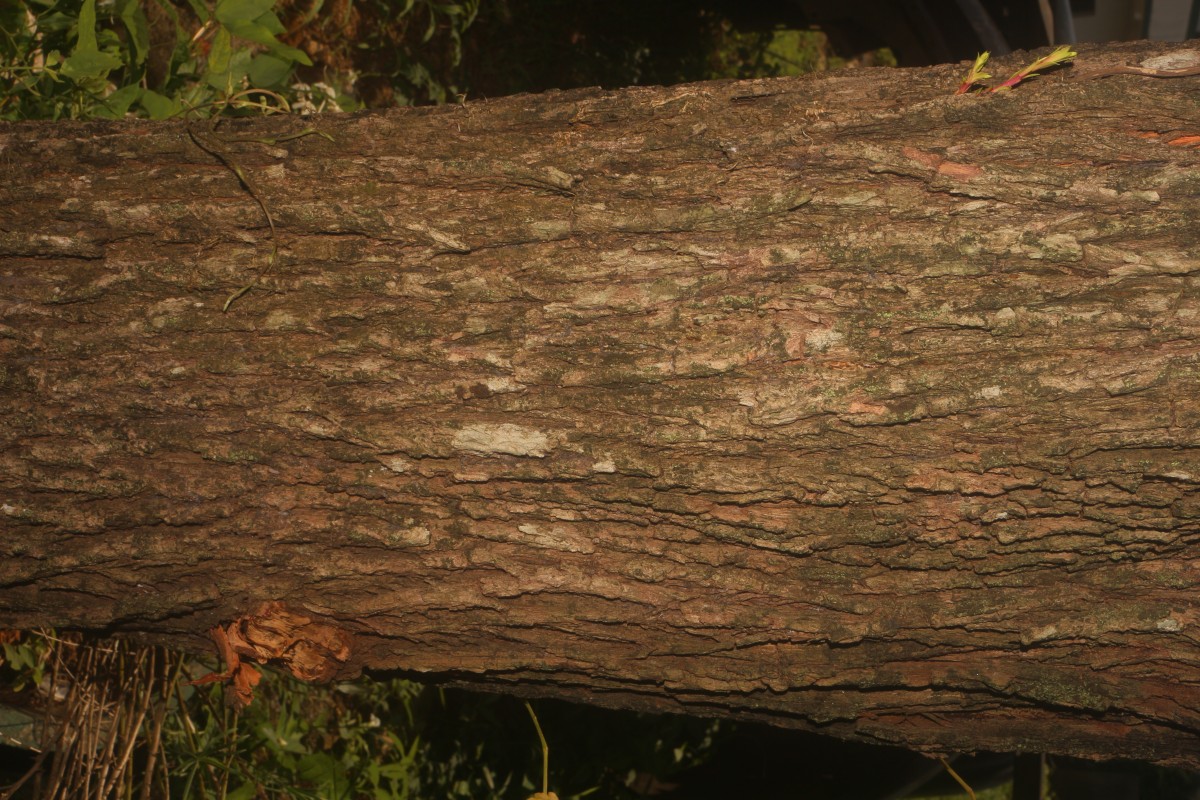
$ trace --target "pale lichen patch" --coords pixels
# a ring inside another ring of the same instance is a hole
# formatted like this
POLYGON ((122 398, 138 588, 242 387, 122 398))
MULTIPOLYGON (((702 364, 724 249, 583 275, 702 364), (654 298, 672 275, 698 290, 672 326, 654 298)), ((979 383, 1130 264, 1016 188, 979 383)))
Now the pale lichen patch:
POLYGON ((1090 389, 1095 386, 1095 381, 1077 372, 1075 373, 1049 374, 1040 374, 1035 377, 1036 382, 1041 386, 1067 392, 1078 392, 1090 389))
POLYGON ((571 233, 572 223, 568 220, 560 220, 552 219, 535 221, 529 224, 530 231, 539 239, 546 240, 553 240, 566 237, 571 233))
POLYGON ((1148 58, 1141 62, 1142 67, 1167 70, 1188 69, 1200 65, 1200 50, 1181 50, 1148 58))
POLYGON ((286 311, 277 309, 270 312, 262 322, 262 328, 270 330, 278 330, 297 327, 299 322, 296 317, 286 311))
POLYGON ((486 455, 508 455, 543 458, 553 446, 545 432, 532 428, 509 423, 497 424, 480 423, 466 426, 455 434, 452 444, 456 449, 465 450, 486 455))
POLYGON ((422 547, 428 545, 432 540, 432 535, 429 529, 421 524, 407 528, 397 528, 388 538, 388 542, 393 545, 422 547))
POLYGON ((878 199, 878 193, 870 190, 854 191, 844 194, 825 193, 819 197, 819 201, 828 204, 838 206, 862 206, 867 205, 878 206, 883 205, 883 201, 878 199))
POLYGON ((502 376, 498 377, 490 377, 486 379, 485 384, 490 392, 494 394, 508 393, 521 391, 526 388, 524 384, 518 383, 508 376, 502 376))
POLYGON ((1121 193, 1120 197, 1141 201, 1152 204, 1159 203, 1161 199, 1160 195, 1157 191, 1151 190, 1131 190, 1121 193))
POLYGON ((831 328, 822 328, 809 332, 805 337, 805 343, 808 349, 812 351, 821 353, 825 352, 845 338, 843 334, 831 328))
POLYGON ((152 327, 161 330, 179 321, 183 312, 192 307, 192 299, 185 297, 174 297, 165 299, 153 305, 147 309, 147 316, 152 327))
POLYGON ((992 327, 1001 327, 1013 324, 1017 318, 1017 312, 1012 308, 1007 306, 989 314, 992 327))
POLYGON ((1055 625, 1051 624, 1024 633, 1021 638, 1023 644, 1027 645, 1035 643, 1047 641, 1056 638, 1060 634, 1059 630, 1055 625))
POLYGON ((1143 252, 1144 259, 1154 267, 1168 274, 1181 274, 1193 272, 1196 266, 1195 260, 1185 252, 1173 250, 1153 250, 1143 252))
POLYGON ((529 523, 519 524, 517 530, 524 535, 517 540, 535 547, 573 552, 590 553, 594 552, 595 548, 590 542, 575 535, 562 526, 554 525, 544 527, 529 523))
POLYGON ((384 455, 379 458, 379 462, 390 471, 398 474, 406 472, 412 467, 412 462, 402 456, 388 454, 390 455, 384 455))

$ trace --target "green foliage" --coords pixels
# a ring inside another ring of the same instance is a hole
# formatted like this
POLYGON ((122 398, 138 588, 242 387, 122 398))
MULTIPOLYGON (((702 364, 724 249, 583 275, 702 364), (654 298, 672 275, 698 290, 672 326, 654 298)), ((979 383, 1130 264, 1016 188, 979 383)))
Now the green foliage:
POLYGON ((818 30, 777 29, 770 31, 738 32, 725 23, 720 26, 716 44, 713 51, 710 78, 739 78, 793 76, 840 66, 839 59, 831 58, 827 37, 818 30))
POLYGON ((334 18, 319 2, 301 14, 290 0, 6 0, 0 4, 0 119, 118 118, 130 115, 159 119, 261 111, 275 98, 281 98, 283 110, 354 110, 362 105, 346 88, 364 77, 384 82, 388 104, 453 101, 457 91, 447 77, 462 56, 462 34, 475 17, 480 0, 361 0, 337 5, 353 11, 358 27, 334 18), (325 56, 316 67, 304 48, 285 43, 283 37, 325 56), (418 49, 424 47, 433 54, 432 63, 418 49), (297 80, 297 70, 305 70, 305 81, 297 80), (289 14, 287 28, 280 17, 289 14))
MULTIPOLYGON (((330 687, 312 686, 268 670, 252 704, 238 715, 224 705, 221 686, 178 686, 177 709, 165 719, 162 752, 171 765, 170 796, 174 798, 297 798, 398 800, 402 798, 443 798, 525 800, 540 782, 541 760, 538 739, 521 704, 513 699, 434 689, 400 679, 363 679, 330 687)), ((539 705, 551 746, 551 780, 563 800, 594 795, 616 799, 637 797, 626 786, 630 774, 648 772, 662 777, 692 764, 712 746, 713 723, 677 718, 649 718, 552 703, 539 705)))
POLYGON ((476 19, 482 0, 460 0, 456 3, 437 0, 358 0, 356 9, 366 23, 355 30, 353 67, 367 84, 380 83, 390 88, 390 101, 397 105, 451 102, 459 95, 453 77, 463 57, 463 35, 476 19))
POLYGON ((183 10, 164 0, 20 0, 4 5, 0 27, 0 119, 118 118, 130 113, 161 120, 185 112, 206 116, 246 89, 282 89, 296 64, 311 64, 308 55, 279 41, 284 28, 272 8, 273 0, 219 0, 213 9, 196 0, 183 10), (197 26, 193 33, 184 22, 197 26))
MULTIPOLYGON (((836 56, 825 34, 814 30, 769 26, 769 14, 780 20, 796 19, 795 8, 786 4, 751 6, 698 0, 607 0, 603 3, 588 3, 575 0, 505 0, 485 3, 465 43, 462 73, 472 97, 600 85, 609 88, 637 85, 670 84, 724 78, 749 78, 797 74, 848 65, 847 59, 836 56)), ((862 65, 895 65, 895 58, 887 49, 863 54, 846 54, 862 65)))
POLYGON ((10 679, 7 685, 13 692, 20 692, 29 687, 37 687, 42 683, 47 665, 51 645, 49 640, 42 636, 26 636, 13 641, 6 641, 2 644, 3 654, 0 664, 6 666, 10 679))
POLYGON ((401 734, 385 727, 376 712, 408 708, 421 689, 417 685, 401 681, 370 685, 361 698, 356 684, 339 687, 342 691, 308 685, 268 671, 253 703, 243 713, 235 713, 224 703, 222 688, 216 685, 200 689, 179 685, 177 711, 166 718, 163 743, 165 756, 174 765, 170 779, 171 797, 188 798, 228 797, 234 800, 263 797, 316 798, 411 798, 420 784, 420 739, 402 740, 401 734))
MULTIPOLYGON (((740 79, 764 77, 794 76, 848 66, 847 60, 834 54, 826 34, 816 29, 799 30, 780 27, 767 31, 740 32, 731 27, 727 21, 717 26, 707 79, 731 78, 740 79)), ((860 62, 883 66, 896 66, 895 57, 889 49, 883 48, 860 58, 860 62)))

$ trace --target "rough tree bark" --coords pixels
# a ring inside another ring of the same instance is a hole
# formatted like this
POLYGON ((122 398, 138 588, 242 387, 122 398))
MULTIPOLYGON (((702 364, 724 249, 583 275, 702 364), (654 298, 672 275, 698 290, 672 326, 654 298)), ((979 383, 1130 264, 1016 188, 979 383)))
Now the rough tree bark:
POLYGON ((442 681, 627 707, 729 715, 934 751, 1033 750, 1200 765, 1200 456, 1200 235, 1200 77, 1078 76, 1119 62, 1194 68, 1200 52, 1141 44, 1082 49, 1077 65, 1000 95, 952 96, 964 67, 532 96, 386 114, 242 121, 190 138, 185 122, 14 124, 0 128, 0 387, 1 625, 70 625, 207 648, 204 632, 274 600, 342 631, 351 655, 334 669, 404 668, 442 681), (222 158, 241 168, 275 219, 278 264, 262 210, 222 158), (222 314, 225 299, 265 269, 255 287, 222 314), (311 126, 332 137, 279 138, 311 126))

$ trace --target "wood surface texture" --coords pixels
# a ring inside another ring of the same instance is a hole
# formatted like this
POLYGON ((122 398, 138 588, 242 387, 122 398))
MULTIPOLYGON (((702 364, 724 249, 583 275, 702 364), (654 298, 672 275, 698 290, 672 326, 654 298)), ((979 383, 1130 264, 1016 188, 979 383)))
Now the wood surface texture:
MULTIPOLYGON (((339 629, 351 648, 341 673, 394 668, 448 683, 616 706, 752 719, 935 752, 1022 750, 1200 765, 1200 77, 1070 76, 1191 49, 1146 43, 1081 48, 1077 63, 1002 94, 953 96, 966 65, 608 91, 571 91, 388 113, 196 123, 250 179, 278 230, 228 166, 189 137, 187 121, 0 124, 0 627, 67 626, 206 650, 206 632, 274 601, 339 629)), ((1021 54, 994 64, 996 75, 1030 60, 1021 54)))

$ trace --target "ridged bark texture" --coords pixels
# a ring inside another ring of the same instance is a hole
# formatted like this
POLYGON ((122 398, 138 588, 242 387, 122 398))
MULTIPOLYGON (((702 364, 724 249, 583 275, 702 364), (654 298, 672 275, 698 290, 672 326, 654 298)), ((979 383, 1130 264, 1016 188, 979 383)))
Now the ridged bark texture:
POLYGON ((1200 62, 1195 48, 1141 44, 1082 49, 1076 64, 1002 94, 953 96, 965 66, 852 72, 788 79, 524 96, 397 113, 205 123, 169 122, 14 124, 0 130, 0 626, 78 626, 205 648, 204 633, 274 601, 340 632, 351 653, 339 670, 403 669, 452 683, 619 706, 734 716, 932 751, 1029 750, 1200 766, 1200 78, 1072 77, 1072 72, 1122 63, 1176 66, 1200 62), (239 168, 274 218, 274 240, 255 197, 205 143, 239 168), (227 297, 259 276, 224 314, 227 297))

